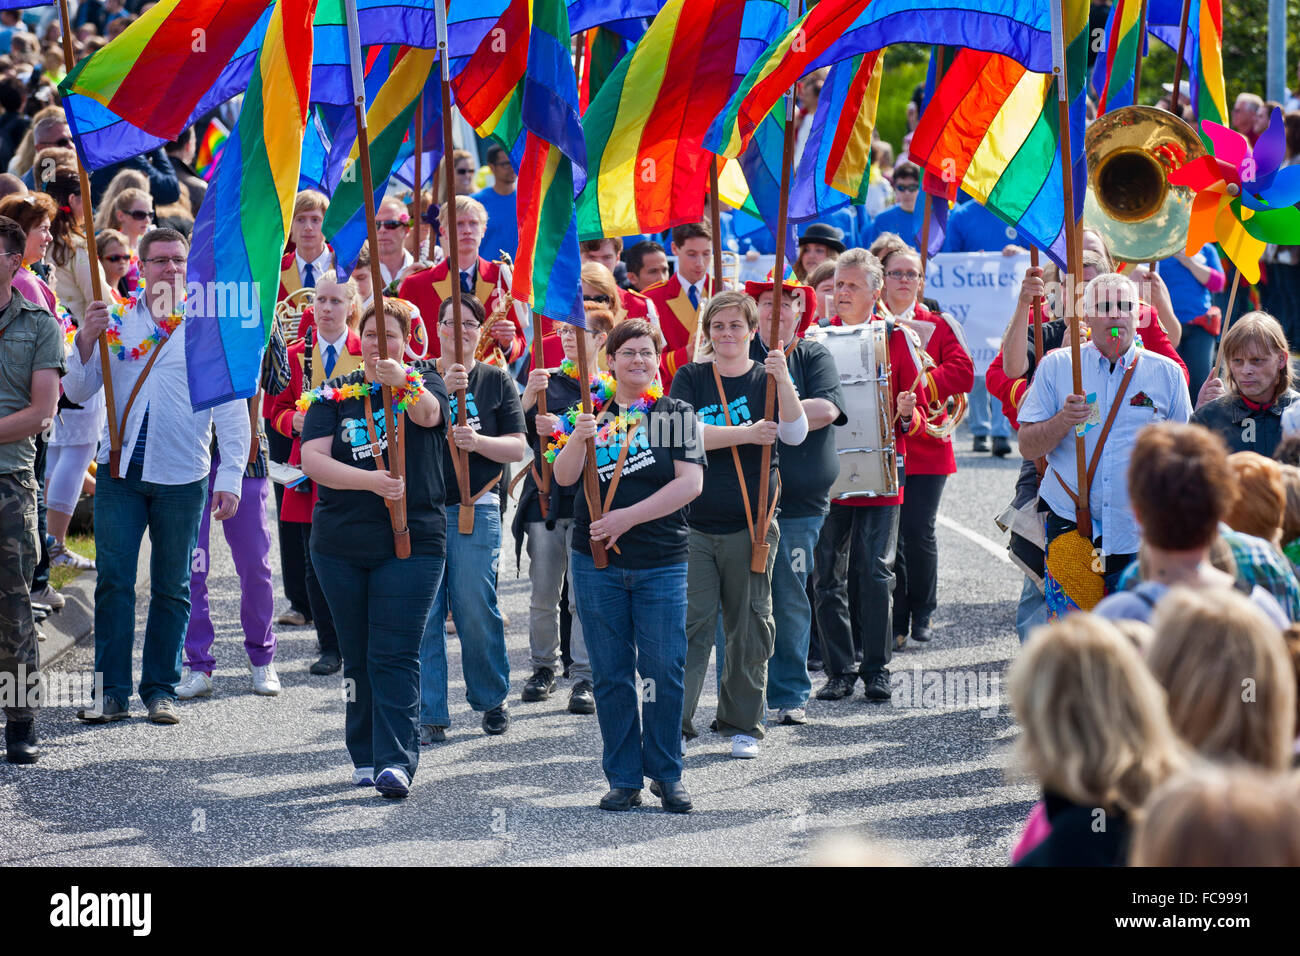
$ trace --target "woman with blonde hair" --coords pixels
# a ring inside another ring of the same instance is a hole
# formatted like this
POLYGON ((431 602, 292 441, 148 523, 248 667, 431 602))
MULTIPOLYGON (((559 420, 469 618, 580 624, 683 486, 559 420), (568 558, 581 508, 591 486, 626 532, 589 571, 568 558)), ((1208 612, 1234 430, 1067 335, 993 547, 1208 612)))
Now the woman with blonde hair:
POLYGON ((116 173, 111 180, 96 204, 95 223, 96 229, 115 228, 116 224, 110 213, 110 208, 124 189, 132 188, 150 192, 147 175, 137 169, 125 168, 116 173))
POLYGON ((1271 455, 1281 440, 1287 422, 1296 412, 1290 410, 1300 394, 1292 387, 1294 378, 1288 345, 1280 323, 1268 313, 1253 311, 1236 320, 1222 337, 1219 348, 1221 358, 1216 368, 1226 368, 1228 378, 1210 377, 1201 388, 1192 421, 1220 434, 1232 452, 1259 451, 1271 455))
POLYGON ((131 290, 127 286, 127 275, 133 263, 127 237, 116 229, 104 229, 96 231, 97 252, 100 264, 116 297, 121 298, 129 294, 131 290))
POLYGON ((1142 867, 1300 866, 1300 806, 1295 779, 1278 778, 1247 767, 1230 768, 1202 766, 1173 778, 1156 791, 1135 831, 1130 865, 1142 867))
POLYGON ((1280 630, 1253 602, 1232 590, 1194 591, 1180 587, 1163 599, 1151 620, 1157 634, 1145 658, 1152 673, 1166 691, 1168 712, 1177 733, 1203 756, 1216 761, 1242 761, 1275 771, 1285 771, 1291 760, 1296 718, 1296 680, 1280 630))
POLYGON ((1132 643, 1104 619, 1078 612, 1035 632, 1010 670, 1009 691, 1013 709, 1023 731, 1017 745, 1022 761, 1042 787, 1049 834, 1016 862, 1025 866, 1113 866, 1125 863, 1130 829, 1153 790, 1186 765, 1188 754, 1171 727, 1160 688, 1132 643))
POLYGON ((137 250, 141 239, 154 225, 153 199, 148 191, 134 187, 128 187, 119 191, 109 203, 101 205, 100 212, 104 226, 116 229, 126 237, 127 250, 131 258, 125 278, 129 293, 133 291, 140 272, 137 250))

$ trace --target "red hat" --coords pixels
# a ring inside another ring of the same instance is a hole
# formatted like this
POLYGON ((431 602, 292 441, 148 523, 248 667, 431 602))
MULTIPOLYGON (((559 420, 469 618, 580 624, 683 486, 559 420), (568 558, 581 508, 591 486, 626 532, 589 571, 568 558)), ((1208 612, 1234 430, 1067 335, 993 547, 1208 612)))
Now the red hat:
MULTIPOLYGON (((801 283, 792 277, 783 279, 783 291, 797 291, 802 293, 804 307, 803 311, 804 315, 810 315, 815 312, 817 302, 815 290, 811 287, 801 283)), ((767 281, 745 281, 745 293, 757 301, 763 292, 773 292, 775 288, 775 283, 770 274, 767 281)))

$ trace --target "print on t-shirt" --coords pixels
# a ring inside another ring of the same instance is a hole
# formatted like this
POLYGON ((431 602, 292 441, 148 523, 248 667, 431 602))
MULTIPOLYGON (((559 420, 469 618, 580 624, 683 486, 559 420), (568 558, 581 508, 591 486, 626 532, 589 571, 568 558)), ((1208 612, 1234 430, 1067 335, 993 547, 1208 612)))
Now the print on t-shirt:
MULTIPOLYGON (((481 423, 473 391, 466 390, 466 425, 477 431, 482 431, 481 423)), ((453 424, 457 422, 458 416, 458 394, 452 393, 450 400, 451 420, 453 424)))
MULTIPOLYGON (((364 420, 359 418, 346 417, 342 419, 341 426, 343 440, 350 446, 353 462, 368 460, 374 457, 367 428, 364 420)), ((388 445, 386 433, 386 418, 383 407, 381 406, 372 410, 375 426, 375 431, 381 450, 386 450, 388 445)))
MULTIPOLYGON (((643 420, 636 428, 628 447, 628 454, 622 470, 624 476, 631 474, 654 463, 654 456, 650 445, 648 423, 643 420)), ((624 440, 624 433, 620 432, 611 436, 607 444, 597 443, 596 454, 597 470, 600 482, 607 484, 611 481, 624 440)))
MULTIPOLYGON (((748 396, 742 395, 731 401, 728 407, 731 425, 737 426, 750 424, 754 421, 750 411, 748 396)), ((720 404, 716 402, 709 405, 702 406, 697 412, 700 423, 706 425, 725 426, 729 424, 720 404)))

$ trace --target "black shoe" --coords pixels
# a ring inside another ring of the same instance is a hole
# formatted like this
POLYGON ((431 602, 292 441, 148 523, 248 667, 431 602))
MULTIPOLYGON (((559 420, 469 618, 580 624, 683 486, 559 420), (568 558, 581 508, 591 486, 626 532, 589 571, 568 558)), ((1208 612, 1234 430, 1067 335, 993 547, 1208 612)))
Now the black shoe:
POLYGON ((985 436, 975 436, 973 440, 973 451, 979 453, 986 453, 990 451, 989 437, 985 436))
POLYGON ((690 812, 693 806, 690 796, 680 781, 661 783, 657 781, 652 781, 649 788, 652 794, 660 798, 664 811, 674 813, 685 813, 690 812))
POLYGON ((887 702, 891 700, 892 696, 889 673, 885 671, 880 671, 870 676, 864 678, 866 699, 873 702, 887 702))
POLYGON ((22 721, 10 719, 5 725, 6 761, 11 764, 32 764, 38 761, 40 753, 36 735, 34 719, 22 721))
POLYGON ((483 717, 482 724, 484 731, 490 735, 500 735, 505 733, 509 725, 509 716, 507 703, 502 704, 485 712, 483 717))
POLYGON ((331 652, 323 652, 318 660, 311 665, 309 669, 310 673, 314 675, 327 675, 336 673, 341 669, 342 665, 341 657, 337 653, 331 652))
POLYGON ((1011 446, 1009 441, 1006 437, 998 436, 994 436, 992 440, 992 456, 1000 458, 1008 456, 1011 452, 1011 446))
POLYGON ((634 807, 640 806, 642 802, 640 789, 612 788, 599 800, 599 808, 608 811, 627 811, 634 807))
POLYGON ((818 659, 812 659, 807 661, 807 670, 811 673, 822 671, 824 666, 822 661, 818 659))
POLYGON ((922 643, 926 643, 932 640, 933 634, 931 627, 928 625, 923 625, 915 624, 912 629, 911 638, 914 642, 922 643))
POLYGON ((852 696, 857 679, 856 675, 841 675, 830 678, 827 682, 816 694, 817 699, 830 701, 843 699, 852 696))
POLYGON ((713 732, 718 732, 718 721, 716 717, 710 722, 709 729, 713 732))
POLYGON ((556 683, 553 670, 546 667, 537 667, 524 684, 521 699, 525 702, 545 701, 555 689, 556 683))
POLYGON ((104 697, 97 708, 85 708, 77 711, 77 719, 90 724, 101 724, 125 720, 130 716, 128 707, 119 704, 114 698, 104 697))
POLYGON ((593 684, 589 681, 584 679, 576 682, 571 691, 567 710, 571 713, 587 715, 594 714, 596 709, 593 684))

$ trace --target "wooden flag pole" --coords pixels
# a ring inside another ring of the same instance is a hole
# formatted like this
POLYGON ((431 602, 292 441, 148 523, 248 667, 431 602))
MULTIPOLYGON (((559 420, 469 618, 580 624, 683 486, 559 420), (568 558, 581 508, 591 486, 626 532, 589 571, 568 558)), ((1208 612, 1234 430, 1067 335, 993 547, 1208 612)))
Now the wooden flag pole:
MULTIPOLYGON (((413 222, 415 233, 415 247, 413 254, 417 262, 422 259, 421 233, 422 229, 422 171, 424 99, 422 92, 417 99, 415 125, 413 134, 414 148, 414 173, 413 222)), ((426 330, 426 334, 433 335, 437 330, 426 330)))
MULTIPOLYGON (((88 175, 78 151, 77 157, 83 224, 87 249, 93 301, 106 301, 102 285, 93 220, 92 193, 88 175)), ((113 477, 118 477, 121 453, 121 428, 125 423, 118 422, 108 343, 106 333, 101 333, 98 339, 100 360, 110 441, 110 472, 113 477)), ((63 52, 67 70, 71 70, 75 62, 72 44, 67 0, 59 0, 63 52)))
MULTIPOLYGON (((440 70, 444 166, 447 183, 446 249, 450 284, 454 330, 454 364, 464 365, 463 337, 456 200, 452 167, 452 125, 449 50, 447 38, 446 10, 442 3, 436 3, 435 10, 437 23, 440 70)), ((469 483, 468 453, 451 443, 453 465, 460 491, 458 530, 463 535, 472 534, 474 526, 474 510, 469 483)), ((466 425, 466 390, 462 388, 456 391, 457 405, 456 426, 466 425)), ((438 323, 438 317, 434 315, 430 321, 438 323)))
MULTIPOLYGON (((1055 51, 1058 62, 1055 72, 1058 86, 1058 117, 1062 166, 1066 240, 1069 269, 1068 293, 1064 298, 1064 309, 1068 330, 1075 332, 1080 318, 1082 262, 1081 235, 1076 227, 1070 119, 1069 83, 1064 36, 1065 0, 1056 0, 1055 12, 1059 21, 1054 32, 1055 51)), ((1085 442, 1083 436, 1075 433, 1078 498, 1076 513, 1079 534, 1091 539, 1091 519, 1085 442)), ((1074 394, 1083 394, 1080 342, 1078 334, 1071 334, 1072 385, 1074 394)))
MULTIPOLYGON (((544 521, 549 517, 549 500, 552 465, 542 454, 537 464, 538 474, 539 505, 544 521)), ((533 366, 534 371, 544 367, 542 324, 540 315, 533 316, 532 340, 533 366)), ((537 396, 537 415, 548 415, 546 391, 544 388, 537 396)), ((545 449, 545 436, 539 436, 539 452, 545 449)), ((585 335, 581 335, 579 343, 580 348, 585 347, 585 335)))
MULTIPOLYGON (((588 504, 589 524, 599 519, 603 514, 596 461, 596 447, 594 438, 588 438, 583 473, 584 495, 588 504)), ((584 414, 592 414, 592 408, 586 330, 578 325, 576 332, 578 359, 581 409, 584 414)), ((605 543, 589 538, 589 543, 594 565, 598 570, 608 567, 609 559, 605 543)), ((630 442, 632 435, 625 432, 621 439, 630 442)))
MULTIPOLYGON (((1240 283, 1241 275, 1240 269, 1236 267, 1234 262, 1234 279, 1231 287, 1227 310, 1223 317, 1222 331, 1219 339, 1221 343, 1230 326, 1236 297, 1240 283)), ((1216 378, 1221 377, 1223 362, 1223 349, 1219 348, 1212 377, 1216 378)))
MULTIPOLYGON (((383 304, 383 283, 378 248, 373 179, 369 150, 364 85, 361 74, 361 53, 355 0, 347 0, 345 7, 348 33, 354 109, 357 129, 357 145, 361 171, 363 196, 371 258, 372 304, 374 308, 380 359, 390 359, 386 334, 387 322, 383 304)), ((399 442, 390 386, 381 384, 381 398, 389 450, 389 472, 396 478, 405 479, 404 449, 399 442)), ((405 490, 398 500, 385 499, 389 510, 394 536, 395 553, 400 560, 410 556, 410 541, 406 518, 406 495, 405 490)), ((377 468, 383 465, 382 458, 375 463, 377 468)))
POLYGON ((920 303, 923 299, 925 284, 925 278, 928 266, 928 247, 930 239, 931 225, 932 201, 931 194, 923 190, 923 221, 920 239, 922 244, 919 253, 921 270, 921 277, 918 286, 916 301, 920 303))
MULTIPOLYGON (((1180 103, 1180 88, 1184 54, 1189 25, 1190 7, 1190 0, 1183 0, 1181 12, 1179 42, 1174 69, 1173 85, 1170 110, 1175 116, 1181 118, 1180 103)), ((1136 88, 1135 90, 1135 103, 1136 101, 1136 88)))
POLYGON ((721 244, 720 204, 718 176, 718 160, 715 153, 711 156, 710 173, 710 221, 713 238, 712 247, 714 272, 712 293, 716 295, 723 290, 723 260, 721 244))

